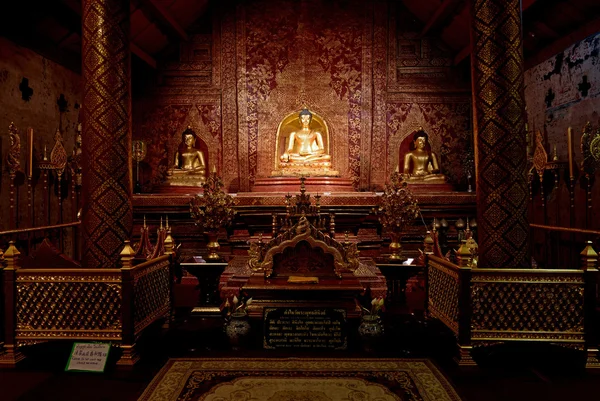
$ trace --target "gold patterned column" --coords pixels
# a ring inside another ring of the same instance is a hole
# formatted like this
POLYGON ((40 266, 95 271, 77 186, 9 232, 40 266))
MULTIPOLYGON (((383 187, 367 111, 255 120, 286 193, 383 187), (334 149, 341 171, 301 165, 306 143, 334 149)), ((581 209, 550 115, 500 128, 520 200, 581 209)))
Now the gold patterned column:
POLYGON ((82 0, 82 44, 83 98, 82 102, 83 154, 83 240, 82 265, 89 268, 115 267, 119 261, 119 254, 125 240, 129 240, 132 226, 131 114, 130 81, 130 43, 129 0, 82 0))
POLYGON ((529 232, 527 217, 526 145, 525 141, 523 57, 521 23, 521 8, 519 0, 471 0, 472 77, 477 180, 477 215, 479 227, 479 266, 492 268, 513 267, 530 267, 528 240, 529 232))

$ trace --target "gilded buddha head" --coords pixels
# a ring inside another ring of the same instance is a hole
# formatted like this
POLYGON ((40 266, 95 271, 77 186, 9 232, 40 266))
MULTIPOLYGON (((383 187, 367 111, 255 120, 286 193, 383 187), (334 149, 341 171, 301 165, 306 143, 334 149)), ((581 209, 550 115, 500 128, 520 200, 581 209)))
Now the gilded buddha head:
POLYGON ((300 122, 303 127, 307 127, 309 126, 311 121, 312 121, 312 113, 307 109, 305 108, 299 112, 299 118, 300 122))
POLYGON ((181 144, 185 144, 186 147, 190 148, 195 147, 196 139, 196 137, 195 133, 189 125, 186 130, 182 132, 182 139, 181 144))
POLYGON ((412 149, 416 149, 421 151, 425 151, 427 149, 428 141, 428 134, 421 128, 414 133, 413 138, 412 145, 412 149))

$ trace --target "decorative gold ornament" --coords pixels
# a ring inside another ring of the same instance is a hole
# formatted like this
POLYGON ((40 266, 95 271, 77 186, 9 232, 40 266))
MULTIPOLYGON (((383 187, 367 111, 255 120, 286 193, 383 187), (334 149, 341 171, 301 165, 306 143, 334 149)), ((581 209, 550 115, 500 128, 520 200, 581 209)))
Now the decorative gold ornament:
POLYGON ((11 175, 15 175, 20 169, 20 151, 21 153, 20 137, 18 133, 18 130, 12 121, 9 127, 9 136, 10 146, 8 151, 6 160, 8 170, 11 175))
POLYGON ((403 175, 396 171, 390 177, 391 182, 386 184, 384 193, 380 198, 380 205, 378 209, 379 220, 383 227, 384 231, 390 233, 392 241, 390 247, 391 254, 389 259, 395 261, 399 261, 403 260, 401 245, 398 240, 406 225, 419 216, 419 208, 417 202, 404 179, 403 175))
POLYGON ((583 134, 581 140, 581 150, 584 158, 581 165, 584 172, 589 175, 592 176, 600 165, 600 127, 596 128, 595 133, 590 122, 587 122, 583 130, 583 134))
POLYGON ((147 149, 146 142, 142 140, 132 140, 132 158, 136 163, 136 179, 134 189, 134 193, 141 193, 142 190, 141 185, 139 178, 139 165, 141 161, 143 161, 147 153, 147 149))
POLYGON ((191 216, 195 221, 196 225, 200 226, 209 235, 209 242, 207 246, 209 250, 208 259, 220 259, 219 255, 216 253, 219 247, 217 236, 219 229, 228 227, 231 223, 236 212, 234 211, 235 201, 231 195, 225 193, 223 189, 224 185, 220 177, 217 176, 215 168, 212 173, 203 185, 204 192, 193 197, 190 201, 190 210, 191 216))
POLYGON ((537 130, 536 137, 536 144, 534 152, 533 161, 533 166, 538 175, 540 181, 542 180, 546 165, 548 161, 548 156, 543 143, 543 137, 541 132, 537 130))

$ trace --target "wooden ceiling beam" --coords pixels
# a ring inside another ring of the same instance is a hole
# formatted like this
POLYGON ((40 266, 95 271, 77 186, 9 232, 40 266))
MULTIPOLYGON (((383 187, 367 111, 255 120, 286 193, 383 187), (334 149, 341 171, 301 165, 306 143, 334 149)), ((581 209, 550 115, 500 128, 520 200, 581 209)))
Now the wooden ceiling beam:
MULTIPOLYGON (((154 17, 161 21, 164 26, 165 26, 174 34, 181 40, 188 41, 189 39, 188 35, 178 22, 174 19, 170 12, 157 0, 142 0, 142 2, 148 9, 154 17)), ((160 29, 160 24, 157 24, 159 27, 160 29)))
POLYGON ((458 65, 461 61, 470 56, 471 52, 471 44, 469 44, 466 46, 460 51, 458 53, 454 58, 454 65, 458 65))
POLYGON ((420 36, 423 37, 433 28, 442 22, 449 15, 448 11, 451 6, 458 3, 461 0, 444 0, 440 6, 436 10, 420 33, 420 36))
MULTIPOLYGON (((145 62, 151 67, 155 70, 157 67, 157 63, 155 59, 150 55, 143 50, 132 41, 130 41, 130 51, 139 58, 145 62)), ((81 7, 74 6, 73 2, 65 2, 64 4, 68 6, 74 12, 79 15, 80 20, 82 12, 81 7)), ((74 32, 81 37, 81 20, 79 23, 79 28, 74 32)))
POLYGON ((534 24, 535 29, 541 34, 546 36, 550 38, 551 39, 556 39, 560 38, 560 35, 554 30, 548 26, 548 25, 541 21, 536 21, 534 24))
POLYGON ((530 7, 537 1, 535 0, 522 0, 522 11, 525 11, 530 7))
POLYGON ((155 59, 139 47, 132 41, 130 43, 130 48, 131 52, 145 62, 151 67, 154 69, 158 68, 157 67, 157 63, 155 59))
MULTIPOLYGON (((472 49, 472 47, 470 43, 469 45, 468 45, 458 52, 454 59, 454 65, 458 65, 461 61, 470 56, 472 49)), ((532 6, 536 1, 537 0, 522 0, 521 5, 522 3, 522 13, 532 6)))

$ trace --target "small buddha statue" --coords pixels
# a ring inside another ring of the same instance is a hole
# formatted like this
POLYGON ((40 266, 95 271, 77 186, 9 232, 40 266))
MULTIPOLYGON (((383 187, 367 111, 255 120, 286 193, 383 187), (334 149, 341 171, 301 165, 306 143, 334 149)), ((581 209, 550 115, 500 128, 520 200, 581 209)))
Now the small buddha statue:
POLYGON ((428 135, 421 127, 413 134, 413 140, 411 144, 411 151, 404 156, 404 173, 406 178, 409 182, 420 183, 418 182, 429 183, 446 183, 446 177, 441 174, 436 154, 430 150, 428 139, 428 135))
POLYGON ((175 153, 173 168, 169 170, 167 174, 170 185, 175 185, 198 186, 204 184, 206 173, 206 166, 204 156, 201 150, 195 147, 196 141, 196 134, 189 126, 182 134, 182 140, 175 153))
POLYGON ((327 167, 331 166, 330 157, 325 150, 321 133, 310 128, 312 118, 312 114, 308 109, 303 109, 299 114, 299 119, 302 126, 301 130, 292 132, 289 137, 288 145, 286 151, 280 157, 281 164, 293 164, 298 165, 318 163, 318 166, 327 167))

